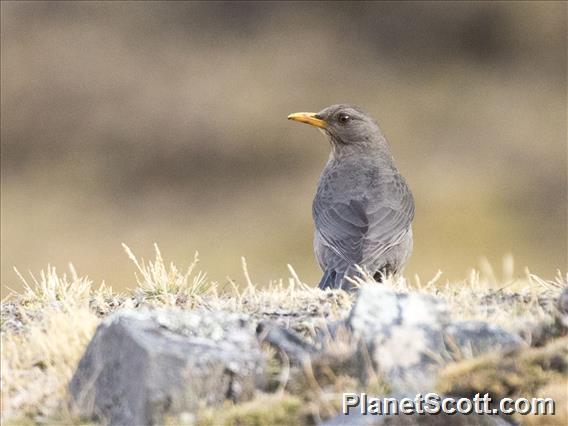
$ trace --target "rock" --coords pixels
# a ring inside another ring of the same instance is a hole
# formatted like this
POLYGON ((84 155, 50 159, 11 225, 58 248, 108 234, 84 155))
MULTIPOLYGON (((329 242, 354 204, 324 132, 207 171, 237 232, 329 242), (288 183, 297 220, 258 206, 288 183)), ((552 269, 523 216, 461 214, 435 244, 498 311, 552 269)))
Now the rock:
POLYGON ((312 345, 301 338, 298 334, 279 325, 273 322, 267 321, 261 321, 257 327, 257 334, 260 341, 265 342, 282 352, 285 353, 291 363, 296 364, 302 364, 310 359, 310 355, 316 352, 316 348, 312 345))
POLYGON ((397 293, 383 285, 366 285, 361 287, 358 297, 348 319, 348 324, 355 333, 369 337, 374 335, 387 333, 395 325, 415 326, 426 326, 435 329, 440 329, 447 321, 448 313, 444 304, 434 297, 418 293, 397 293))
POLYGON ((195 411, 198 406, 222 403, 226 398, 236 402, 251 399, 256 387, 263 385, 264 357, 247 317, 223 312, 167 310, 162 309, 151 311, 119 311, 102 322, 86 350, 68 387, 73 401, 72 407, 82 418, 93 418, 111 425, 146 425, 162 423, 163 416, 195 411))
POLYGON ((353 411, 348 414, 340 414, 321 423, 320 422, 320 426, 367 426, 384 425, 384 416, 367 415, 363 415, 358 411, 353 411))
POLYGON ((472 358, 488 352, 513 350, 526 345, 518 335, 506 331, 500 327, 480 321, 466 321, 450 322, 445 304, 431 296, 418 293, 397 293, 387 287, 379 285, 369 285, 361 288, 359 296, 346 324, 365 344, 375 369, 387 379, 394 393, 405 394, 430 391, 435 382, 438 370, 453 359, 472 358))
POLYGON ((510 426, 510 423, 497 416, 480 415, 476 414, 464 415, 450 415, 442 413, 435 415, 393 415, 389 416, 381 415, 362 415, 358 410, 347 415, 341 414, 320 424, 320 426, 445 426, 449 425, 454 426, 510 426))
POLYGON ((416 293, 408 294, 396 292, 382 285, 370 285, 362 287, 355 305, 347 321, 349 327, 365 346, 361 350, 368 350, 375 368, 387 378, 394 392, 429 392, 435 382, 435 374, 440 364, 439 354, 446 352, 442 332, 446 322, 447 314, 445 306, 433 297, 416 293))
POLYGON ((443 361, 439 359, 444 352, 444 344, 441 331, 428 326, 404 325, 393 325, 388 334, 376 336, 369 347, 371 358, 377 370, 387 379, 392 391, 399 393, 411 393, 426 392, 435 384, 436 373, 443 361))
POLYGON ((523 340, 517 335, 506 331, 499 326, 481 321, 460 321, 448 325, 444 330, 445 339, 448 352, 457 355, 458 359, 469 358, 473 358, 486 353, 496 351, 508 351, 516 349, 520 347, 527 346, 523 340))
MULTIPOLYGON (((455 412, 456 398, 452 397, 453 402, 448 406, 454 410, 453 414, 445 413, 442 409, 444 396, 437 396, 437 413, 433 413, 426 410, 436 408, 424 399, 420 407, 412 403, 416 401, 417 395, 399 396, 395 398, 389 397, 389 402, 385 402, 384 397, 364 393, 344 399, 340 414, 323 422, 320 426, 444 426, 448 425, 457 426, 506 426, 510 424, 498 415, 479 414, 475 412, 475 403, 471 401, 468 414, 459 413, 455 412), (418 412, 412 414, 403 410, 416 409, 418 412)), ((480 409, 486 409, 482 405, 480 409)), ((431 402, 436 401, 434 398, 431 402)))

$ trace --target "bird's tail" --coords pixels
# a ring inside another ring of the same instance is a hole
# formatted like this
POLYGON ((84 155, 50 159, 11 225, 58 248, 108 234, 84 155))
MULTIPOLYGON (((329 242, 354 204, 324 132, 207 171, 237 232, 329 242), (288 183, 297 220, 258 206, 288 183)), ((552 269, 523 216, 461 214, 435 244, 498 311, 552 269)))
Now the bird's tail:
POLYGON ((341 283, 341 279, 337 280, 338 276, 335 270, 328 270, 326 271, 325 271, 323 276, 319 284, 319 288, 323 290, 328 288, 333 289, 341 288, 340 287, 341 283))
POLYGON ((331 289, 342 289, 348 292, 356 291, 354 290, 358 289, 352 283, 345 279, 345 273, 339 273, 334 270, 327 270, 324 274, 319 284, 319 288, 323 290, 328 288, 331 289))
MULTIPOLYGON (((354 267, 348 269, 348 271, 343 273, 339 273, 334 270, 329 270, 325 271, 323 276, 319 284, 319 288, 323 290, 328 288, 331 289, 342 289, 348 292, 353 292, 358 290, 358 286, 354 284, 350 281, 345 278, 347 276, 358 276, 358 271, 356 271, 354 267)), ((380 282, 376 277, 375 279, 379 282, 380 282)))

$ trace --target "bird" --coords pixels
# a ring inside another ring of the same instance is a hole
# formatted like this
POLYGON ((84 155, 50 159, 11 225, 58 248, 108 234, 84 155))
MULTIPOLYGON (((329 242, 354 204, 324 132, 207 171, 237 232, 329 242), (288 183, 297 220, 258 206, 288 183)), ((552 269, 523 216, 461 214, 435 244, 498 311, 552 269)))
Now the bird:
POLYGON ((324 133, 331 146, 329 158, 320 176, 312 206, 312 214, 315 225, 314 244, 315 256, 323 272, 319 289, 342 289, 349 292, 355 291, 356 287, 350 279, 358 275, 362 270, 373 277, 376 282, 383 282, 388 277, 400 274, 410 257, 413 247, 412 223, 415 210, 413 195, 406 181, 397 168, 388 143, 377 123, 371 116, 357 106, 348 104, 335 104, 315 113, 302 112, 290 114, 287 119, 315 126, 324 133))

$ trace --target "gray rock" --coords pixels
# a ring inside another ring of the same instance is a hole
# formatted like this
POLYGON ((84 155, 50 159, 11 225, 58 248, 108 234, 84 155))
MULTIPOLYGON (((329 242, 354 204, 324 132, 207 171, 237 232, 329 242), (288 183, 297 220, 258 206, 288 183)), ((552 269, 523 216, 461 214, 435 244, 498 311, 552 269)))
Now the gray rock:
POLYGON ((358 297, 348 319, 348 323, 354 332, 370 338, 374 335, 388 333, 391 328, 396 325, 413 326, 426 326, 435 329, 440 329, 447 322, 448 314, 446 306, 437 299, 431 296, 418 293, 398 293, 383 285, 366 285, 361 287, 358 297))
POLYGON ((231 399, 237 402, 252 398, 256 387, 263 384, 264 358, 247 317, 222 312, 165 310, 149 311, 122 311, 112 315, 101 323, 81 360, 69 386, 73 402, 72 407, 82 418, 93 418, 112 425, 145 425, 161 423, 164 415, 192 412, 201 404, 212 405, 231 399))
POLYGON ((463 321, 450 324, 444 330, 445 339, 448 352, 452 353, 459 358, 471 358, 476 357, 485 353, 496 351, 510 351, 526 345, 524 341, 518 335, 508 332, 497 325, 491 324, 481 321, 463 321))
MULTIPOLYGON (((440 410, 437 414, 428 413, 426 410, 427 405, 423 405, 422 414, 417 413, 413 414, 405 414, 399 404, 398 413, 377 412, 381 407, 377 402, 383 398, 378 395, 360 395, 356 406, 351 406, 348 410, 346 415, 342 412, 338 415, 320 424, 323 426, 444 426, 448 425, 455 426, 506 426, 510 424, 507 421, 497 415, 493 415, 477 414, 473 409, 474 405, 471 406, 472 410, 469 414, 460 414, 456 413, 450 414, 445 413, 441 410, 442 406, 438 405, 440 410)), ((411 401, 415 399, 416 395, 398 395, 397 400, 402 404, 403 398, 411 401)), ((384 405, 382 408, 391 410, 396 409, 395 405, 389 404, 387 409, 384 405)), ((412 407, 406 405, 407 409, 412 407)), ((393 400, 391 395, 390 399, 393 400)))
POLYGON ((448 318, 445 306, 433 297, 417 293, 397 293, 383 285, 370 285, 362 287, 355 305, 347 321, 348 325, 365 346, 361 350, 368 350, 374 367, 388 379, 394 392, 430 392, 435 382, 435 374, 441 364, 441 356, 445 354, 445 348, 442 331, 448 318))
POLYGON ((285 353, 291 363, 301 365, 310 360, 310 355, 316 352, 316 347, 307 342, 294 332, 285 328, 274 322, 270 321, 261 321, 257 327, 257 332, 260 342, 264 342, 284 353, 285 353))
POLYGON ((367 415, 363 415, 358 411, 353 411, 348 414, 340 414, 321 423, 320 422, 320 426, 373 426, 384 425, 384 416, 367 415))
POLYGON ((451 322, 445 304, 431 296, 418 293, 397 293, 383 285, 369 285, 361 288, 358 298, 346 323, 365 345, 361 350, 368 350, 374 368, 388 380, 392 390, 395 394, 424 393, 431 391, 436 381, 437 372, 441 367, 457 358, 472 358, 488 352, 514 350, 526 344, 520 337, 497 326, 480 321, 469 321, 451 322))
POLYGON ((371 358, 377 370, 387 379, 392 391, 396 393, 421 392, 425 393, 434 388, 438 370, 446 363, 447 356, 441 331, 430 326, 404 325, 394 325, 388 335, 378 335, 369 347, 371 358))
POLYGON ((450 415, 442 413, 435 415, 393 415, 389 416, 381 415, 362 415, 358 410, 347 415, 341 414, 326 421, 320 424, 320 426, 510 426, 511 424, 505 420, 497 416, 482 415, 478 414, 462 415, 450 415))

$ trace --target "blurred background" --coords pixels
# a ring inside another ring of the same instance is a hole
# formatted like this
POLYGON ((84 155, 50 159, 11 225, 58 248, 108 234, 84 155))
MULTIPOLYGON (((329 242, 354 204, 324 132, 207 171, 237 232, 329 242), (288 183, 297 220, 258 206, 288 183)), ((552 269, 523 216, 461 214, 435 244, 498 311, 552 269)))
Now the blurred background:
POLYGON ((157 242, 166 258, 184 266, 198 249, 203 270, 222 283, 229 276, 242 283, 240 256, 246 256, 252 279, 259 283, 289 275, 285 265, 290 262, 304 281, 316 284, 321 275, 312 253, 311 203, 320 171, 328 158, 329 146, 317 130, 285 120, 289 112, 319 110, 330 104, 347 102, 360 105, 377 118, 415 195, 415 252, 405 274, 429 279, 440 269, 448 280, 460 279, 484 257, 497 266, 505 254, 513 253, 519 276, 525 267, 548 279, 567 267, 566 2, 461 3, 395 2, 368 3, 280 2, 1 2, 1 261, 1 289, 20 287, 13 269, 37 271, 50 263, 63 270, 71 260, 79 273, 121 289, 134 286, 134 268, 123 252, 121 241, 146 258, 153 256, 152 243, 157 242))

